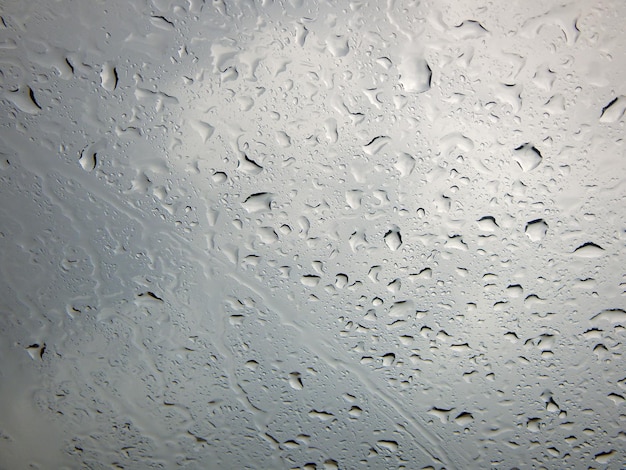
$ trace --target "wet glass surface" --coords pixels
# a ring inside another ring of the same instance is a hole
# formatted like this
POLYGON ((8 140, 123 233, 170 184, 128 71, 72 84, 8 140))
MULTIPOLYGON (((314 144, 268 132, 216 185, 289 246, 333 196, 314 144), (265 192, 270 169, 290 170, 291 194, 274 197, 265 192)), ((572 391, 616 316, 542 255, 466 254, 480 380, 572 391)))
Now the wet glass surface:
POLYGON ((619 0, 494 2, 438 1, 173 0, 53 1, 3 2, 0 14, 0 469, 55 468, 321 469, 622 468, 626 461, 625 278, 625 216, 626 4, 619 0))

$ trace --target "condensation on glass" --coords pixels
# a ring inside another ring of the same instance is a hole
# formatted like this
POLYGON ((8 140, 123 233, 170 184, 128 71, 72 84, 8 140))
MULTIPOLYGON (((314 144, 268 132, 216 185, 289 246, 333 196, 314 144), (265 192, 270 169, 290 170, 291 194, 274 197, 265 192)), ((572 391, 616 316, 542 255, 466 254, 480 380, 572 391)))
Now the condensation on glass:
POLYGON ((0 18, 0 468, 325 469, 622 468, 626 460, 625 277, 625 216, 626 4, 620 0, 495 2, 439 1, 172 0, 56 1, 3 1, 0 18))

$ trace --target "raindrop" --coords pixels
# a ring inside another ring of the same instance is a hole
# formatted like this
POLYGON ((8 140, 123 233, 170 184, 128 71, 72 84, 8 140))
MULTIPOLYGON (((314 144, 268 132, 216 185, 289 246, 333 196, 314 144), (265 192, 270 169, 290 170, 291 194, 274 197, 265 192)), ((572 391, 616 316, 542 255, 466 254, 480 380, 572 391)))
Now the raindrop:
POLYGON ((252 160, 245 154, 241 160, 240 158, 238 165, 238 169, 242 172, 249 175, 258 175, 264 168, 256 162, 252 160))
POLYGON ((301 277, 301 283, 306 286, 309 287, 316 287, 319 283, 321 278, 319 276, 315 275, 305 275, 301 277))
POLYGON ((581 245, 574 250, 573 254, 580 257, 589 258, 593 258, 597 257, 602 256, 605 250, 600 246, 592 242, 588 242, 581 245))
POLYGON ((402 86, 404 90, 408 92, 423 93, 431 89, 432 69, 426 60, 421 57, 413 55, 406 55, 401 61, 398 67, 399 75, 399 82, 402 86))
POLYGON ((402 238, 399 229, 394 229, 387 231, 384 237, 385 243, 390 250, 395 251, 399 249, 402 244, 402 238))
POLYGON ((539 242, 543 240, 547 233, 549 227, 547 223, 542 219, 536 219, 526 223, 525 232, 529 239, 534 242, 539 242))
POLYGON ((255 213, 270 210, 271 208, 271 203, 273 199, 273 194, 265 192, 261 192, 252 194, 246 198, 242 204, 246 211, 250 213, 255 213))
POLYGON ((301 390, 304 388, 300 373, 296 372, 293 372, 289 374, 289 384, 293 389, 297 390, 301 390))
POLYGON ((621 95, 621 96, 615 98, 604 107, 603 108, 601 113, 600 122, 605 123, 612 123, 616 122, 620 120, 624 114, 626 110, 626 96, 621 95))
POLYGON ((495 218, 492 216, 485 216, 478 220, 478 225, 481 230, 491 232, 495 231, 499 226, 496 222, 495 218))
POLYGON ((530 144, 526 143, 516 148, 513 153, 513 158, 523 172, 527 172, 531 171, 538 167, 541 163, 543 158, 541 154, 537 148, 530 144))
POLYGON ((101 80, 101 84, 104 89, 110 92, 114 91, 117 88, 119 79, 118 75, 117 70, 112 64, 107 62, 103 65, 102 70, 100 74, 101 80))

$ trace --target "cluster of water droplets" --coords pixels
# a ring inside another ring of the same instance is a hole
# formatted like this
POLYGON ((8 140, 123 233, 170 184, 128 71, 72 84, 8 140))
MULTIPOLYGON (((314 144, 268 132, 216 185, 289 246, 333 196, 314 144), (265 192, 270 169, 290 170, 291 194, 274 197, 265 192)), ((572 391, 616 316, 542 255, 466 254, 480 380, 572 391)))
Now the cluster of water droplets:
POLYGON ((619 466, 624 462, 626 377, 620 365, 624 350, 624 182, 625 40, 620 21, 624 8, 619 1, 469 5, 459 0, 365 2, 140 0, 93 3, 14 2, 0 11, 0 126, 0 334, 0 467, 27 468, 28 464, 97 468, 545 468, 619 466))

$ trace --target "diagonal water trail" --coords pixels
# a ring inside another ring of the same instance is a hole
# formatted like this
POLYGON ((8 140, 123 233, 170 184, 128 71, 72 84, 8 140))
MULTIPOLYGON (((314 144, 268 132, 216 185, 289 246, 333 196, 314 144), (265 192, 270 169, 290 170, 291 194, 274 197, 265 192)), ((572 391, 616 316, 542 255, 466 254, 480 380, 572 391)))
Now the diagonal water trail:
POLYGON ((443 447, 444 438, 428 430, 424 422, 418 417, 406 411, 401 404, 401 399, 397 397, 372 376, 371 372, 359 364, 355 364, 348 355, 323 332, 319 331, 309 322, 304 319, 308 317, 290 303, 285 302, 276 297, 265 294, 261 286, 251 280, 244 279, 235 273, 230 273, 229 277, 248 288, 263 300, 264 304, 278 314, 283 324, 294 328, 297 333, 297 340, 322 359, 332 368, 346 370, 362 384, 366 389, 392 409, 403 419, 408 423, 407 430, 414 439, 413 443, 423 452, 435 460, 441 462, 448 468, 454 468, 453 462, 464 468, 468 468, 461 454, 443 447))

